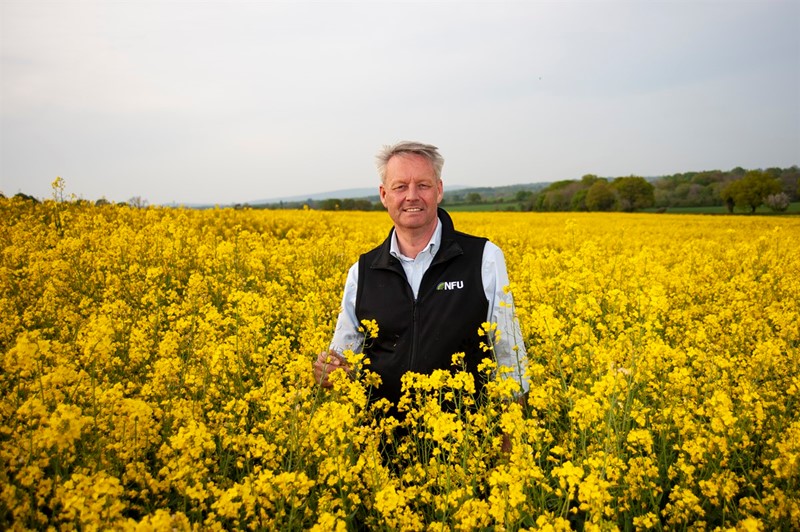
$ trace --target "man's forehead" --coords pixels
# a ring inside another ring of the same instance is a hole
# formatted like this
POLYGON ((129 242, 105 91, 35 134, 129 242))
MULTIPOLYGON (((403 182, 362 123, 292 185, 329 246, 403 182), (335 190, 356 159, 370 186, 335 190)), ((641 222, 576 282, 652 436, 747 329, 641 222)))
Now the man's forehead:
POLYGON ((409 173, 414 170, 418 170, 421 165, 426 166, 430 171, 431 177, 435 177, 435 170, 432 161, 422 155, 411 152, 401 152, 392 156, 392 157, 387 164, 387 174, 395 174, 398 172, 405 173, 409 173), (404 172, 398 167, 401 167, 406 171, 404 172))

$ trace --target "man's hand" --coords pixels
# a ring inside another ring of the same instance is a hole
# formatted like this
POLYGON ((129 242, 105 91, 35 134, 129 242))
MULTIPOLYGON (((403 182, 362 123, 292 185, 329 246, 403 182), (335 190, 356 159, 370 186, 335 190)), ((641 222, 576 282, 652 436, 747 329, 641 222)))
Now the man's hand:
POLYGON ((319 384, 324 388, 331 388, 332 384, 329 380, 329 375, 334 371, 338 369, 343 369, 349 373, 350 368, 345 359, 340 354, 333 350, 320 352, 313 366, 315 382, 319 384))

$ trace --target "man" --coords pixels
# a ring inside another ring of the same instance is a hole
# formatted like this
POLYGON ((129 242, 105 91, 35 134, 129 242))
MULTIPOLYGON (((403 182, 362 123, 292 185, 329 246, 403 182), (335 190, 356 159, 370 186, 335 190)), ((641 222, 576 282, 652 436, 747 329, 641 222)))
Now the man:
POLYGON ((518 323, 513 314, 513 298, 503 290, 509 284, 503 252, 489 240, 455 231, 450 215, 438 207, 443 197, 441 174, 444 161, 435 146, 411 141, 384 147, 377 159, 381 182, 379 187, 380 199, 395 224, 387 239, 378 247, 363 255, 349 270, 335 332, 329 350, 321 352, 313 365, 315 378, 323 387, 329 387, 328 374, 339 368, 348 368, 341 354, 344 350, 365 351, 371 362, 370 369, 380 375, 383 383, 372 392, 373 399, 385 398, 396 405, 401 396, 401 376, 408 371, 428 374, 437 369, 452 369, 452 354, 464 352, 468 370, 476 375, 476 389, 484 385, 476 370, 480 361, 490 355, 479 346, 483 338, 477 333, 484 322, 497 323, 501 338, 493 344, 498 366, 509 366, 513 371, 505 377, 517 380, 525 392, 529 388, 524 375, 527 359, 518 323), (364 334, 357 330, 363 319, 376 321, 379 329, 378 337, 363 344, 364 334))

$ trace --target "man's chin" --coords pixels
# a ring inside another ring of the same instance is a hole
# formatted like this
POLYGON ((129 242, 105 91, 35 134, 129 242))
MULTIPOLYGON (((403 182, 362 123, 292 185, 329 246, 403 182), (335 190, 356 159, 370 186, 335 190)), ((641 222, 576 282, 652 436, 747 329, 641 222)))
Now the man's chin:
POLYGON ((408 228, 421 228, 434 223, 435 218, 429 217, 425 211, 409 212, 405 211, 401 213, 397 222, 401 225, 408 228))
POLYGON ((408 220, 417 220, 421 223, 427 222, 427 216, 424 210, 418 211, 402 211, 401 218, 408 220))

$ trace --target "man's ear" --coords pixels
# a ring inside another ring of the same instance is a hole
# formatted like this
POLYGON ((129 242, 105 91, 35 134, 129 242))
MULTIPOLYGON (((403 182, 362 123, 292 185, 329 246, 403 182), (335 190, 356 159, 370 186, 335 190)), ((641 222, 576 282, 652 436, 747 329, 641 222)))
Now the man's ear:
POLYGON ((386 195, 386 191, 382 183, 379 187, 379 194, 380 200, 384 207, 386 208, 386 202, 385 197, 386 195))

